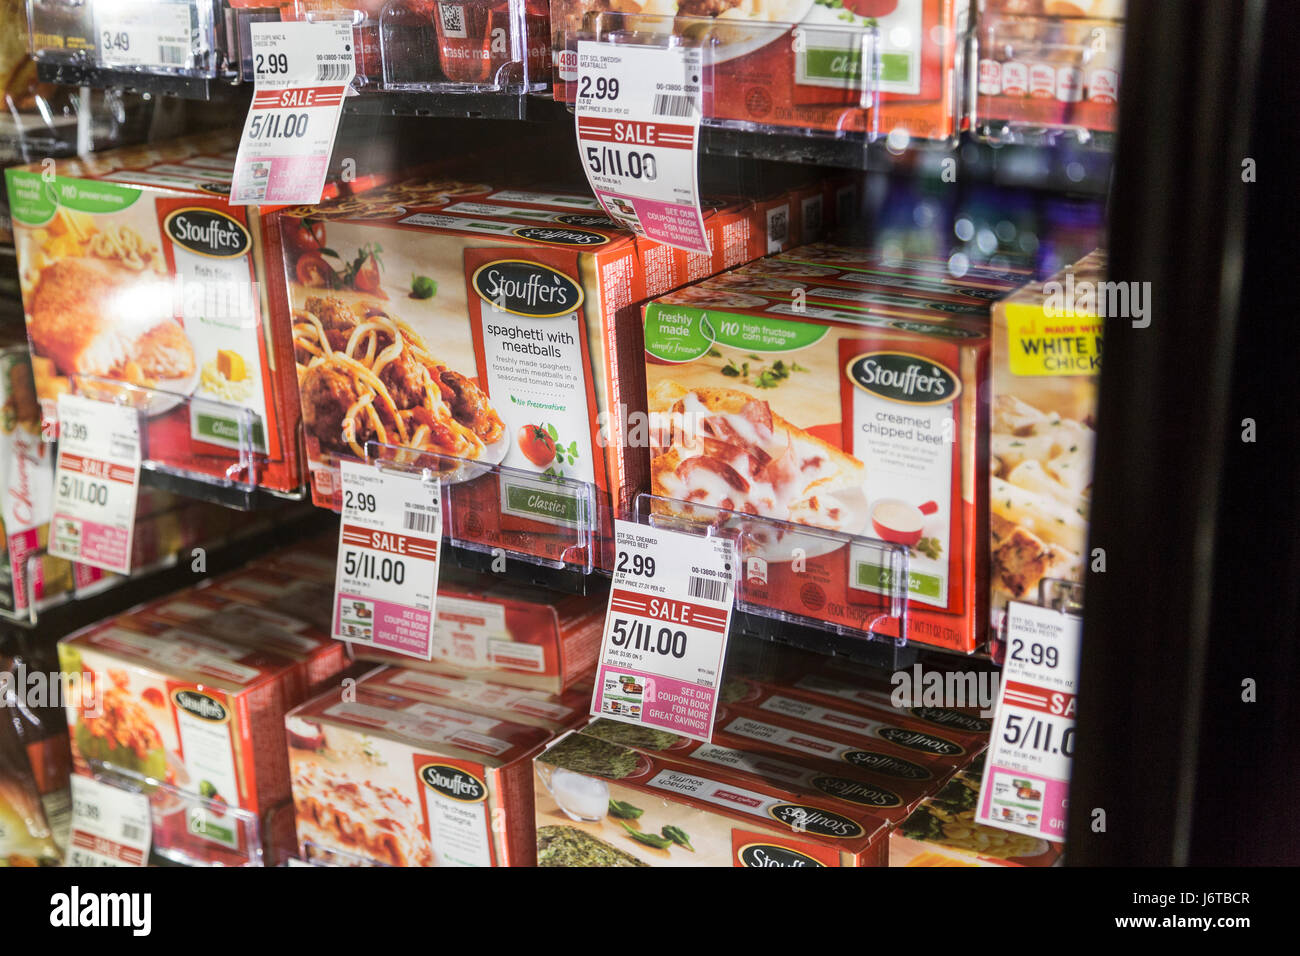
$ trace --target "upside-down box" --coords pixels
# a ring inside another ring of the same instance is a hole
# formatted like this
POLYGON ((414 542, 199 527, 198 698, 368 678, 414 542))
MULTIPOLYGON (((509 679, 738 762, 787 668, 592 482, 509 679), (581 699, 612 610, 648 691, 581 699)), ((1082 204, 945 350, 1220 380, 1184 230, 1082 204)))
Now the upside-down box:
POLYGON ((562 738, 535 758, 538 866, 884 866, 889 824, 873 811, 813 796, 714 764, 639 751, 576 731, 562 738))

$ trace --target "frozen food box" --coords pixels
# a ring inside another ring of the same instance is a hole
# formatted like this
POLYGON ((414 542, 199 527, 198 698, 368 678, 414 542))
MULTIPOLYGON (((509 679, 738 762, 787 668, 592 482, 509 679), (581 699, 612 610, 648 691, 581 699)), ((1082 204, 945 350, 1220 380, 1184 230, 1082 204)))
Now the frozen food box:
POLYGON ((576 98, 578 40, 615 35, 679 34, 705 45, 703 116, 716 121, 844 132, 894 132, 894 138, 947 139, 957 134, 960 120, 959 87, 964 37, 969 25, 970 0, 897 0, 833 5, 808 1, 774 5, 701 3, 696 0, 649 0, 611 5, 600 0, 552 0, 551 11, 555 99, 572 103, 576 98), (865 90, 862 61, 868 27, 875 26, 880 65, 877 91, 865 90), (876 111, 865 108, 878 90, 880 105, 876 111))
POLYGON ((1106 254, 1098 250, 1043 283, 1026 287, 994 308, 992 340, 992 388, 990 426, 990 570, 992 623, 999 628, 1008 600, 1037 602, 1043 580, 1082 582, 1085 569, 1095 436, 1094 422, 1101 357, 1103 319, 1099 317, 1098 290, 1105 290, 1106 254))
POLYGON ((848 729, 913 749, 926 750, 936 756, 966 758, 987 748, 991 721, 937 708, 935 714, 926 708, 896 709, 891 702, 843 696, 838 685, 809 676, 791 681, 744 677, 729 673, 724 683, 723 698, 728 705, 738 710, 753 709, 786 715, 808 723, 848 729))
POLYGON ((183 471, 223 479, 253 480, 272 491, 292 492, 301 485, 296 429, 299 416, 289 327, 270 316, 285 311, 277 231, 267 227, 257 208, 228 205, 234 140, 213 135, 169 143, 158 149, 123 149, 55 163, 52 181, 39 164, 6 170, 25 314, 38 396, 46 424, 55 422, 58 395, 73 389, 74 377, 83 393, 111 397, 116 382, 154 390, 136 397, 148 421, 141 443, 144 456, 183 471), (240 446, 257 458, 256 476, 241 464, 240 446), (275 270, 263 267, 268 251, 275 270))
POLYGON ((889 867, 953 866, 976 867, 1005 866, 1053 866, 1061 864, 1063 845, 1032 836, 975 823, 975 813, 980 784, 978 776, 964 773, 955 776, 932 798, 925 801, 901 824, 892 831, 889 840, 889 867))
POLYGON ((981 436, 987 412, 988 323, 978 318, 922 313, 908 319, 771 302, 754 294, 687 287, 645 307, 645 359, 652 435, 651 491, 683 504, 662 505, 678 513, 710 517, 716 508, 789 522, 742 540, 743 571, 736 596, 743 603, 883 634, 898 630, 885 605, 896 582, 879 548, 798 532, 801 525, 883 540, 908 548, 908 639, 963 652, 973 651, 985 637, 985 553, 980 525, 987 478, 981 436))
POLYGON ((197 588, 151 602, 135 611, 135 615, 189 630, 196 630, 240 644, 272 650, 301 662, 303 677, 300 693, 290 697, 290 705, 301 703, 312 689, 334 677, 348 665, 345 647, 308 622, 256 604, 224 595, 211 588, 197 588))
POLYGON ((216 860, 248 854, 249 833, 219 807, 223 805, 260 815, 289 797, 289 778, 284 746, 285 676, 294 662, 275 654, 176 632, 154 636, 109 622, 74 634, 59 642, 60 669, 66 674, 80 675, 80 688, 68 687, 67 716, 76 772, 86 774, 101 764, 168 784, 209 801, 209 810, 195 825, 183 801, 162 789, 153 792, 154 846, 162 850, 170 846, 204 847, 203 856, 216 860))
POLYGON ((808 797, 727 768, 687 759, 678 761, 626 747, 576 731, 556 741, 534 760, 538 866, 884 866, 888 823, 872 812, 816 797, 808 797))
POLYGON ((582 733, 653 755, 661 754, 670 759, 689 759, 704 764, 727 768, 738 774, 835 804, 842 803, 852 808, 866 808, 892 822, 900 820, 923 799, 933 793, 941 778, 929 772, 921 779, 892 777, 810 756, 793 748, 781 753, 715 731, 712 741, 701 741, 654 728, 597 717, 581 729, 582 733))
POLYGON ((425 661, 356 643, 351 645, 355 657, 451 676, 469 676, 501 684, 561 694, 571 690, 590 692, 606 612, 605 594, 561 595, 547 590, 448 567, 441 571, 435 614, 432 660, 425 661))
POLYGON ((255 604, 307 623, 322 633, 329 633, 332 626, 332 609, 334 594, 334 580, 303 577, 293 570, 261 567, 231 572, 203 585, 220 595, 255 604))
MULTIPOLYGON (((41 440, 41 411, 37 402, 28 346, 15 335, 0 337, 0 462, 0 545, 4 549, 0 559, 0 610, 22 614, 28 610, 27 566, 29 556, 47 546, 55 477, 52 447, 41 440)), ((33 564, 33 591, 38 605, 45 599, 72 589, 74 583, 72 565, 65 560, 43 556, 33 564)))
POLYGON ((369 688, 418 700, 445 704, 474 713, 496 716, 517 723, 543 728, 555 734, 586 722, 590 709, 591 694, 589 688, 581 688, 561 694, 555 694, 466 677, 445 675, 403 667, 388 666, 375 669, 361 682, 369 688))
POLYGON ((293 710, 286 719, 299 843, 305 860, 335 850, 391 866, 530 866, 535 860, 531 758, 551 736, 548 731, 445 706, 367 690, 359 686, 354 700, 342 700, 338 693, 325 694, 293 710))
POLYGON ((780 267, 786 275, 817 277, 817 271, 802 272, 794 266, 834 270, 834 284, 853 284, 866 289, 941 301, 978 302, 988 307, 1032 279, 1034 274, 1032 266, 1019 258, 997 267, 965 263, 958 267, 945 258, 888 253, 872 247, 836 239, 804 245, 774 257, 762 268, 769 272, 780 267))
MULTIPOLYGON (((620 369, 638 364, 614 326, 633 322, 644 287, 633 237, 623 232, 408 211, 384 194, 365 207, 365 195, 336 209, 327 205, 304 210, 345 264, 338 272, 318 253, 286 251, 294 341, 313 498, 320 505, 339 507, 338 460, 363 459, 371 442, 506 467, 509 471, 472 477, 464 468, 453 478, 445 526, 452 539, 557 560, 608 562, 613 513, 644 480, 634 456, 624 455, 621 429, 602 429, 610 412, 637 398, 622 391, 620 369), (596 555, 587 554, 587 531, 594 531, 596 555), (594 505, 576 488, 594 487, 594 505)), ((291 228, 296 209, 283 220, 291 228)))

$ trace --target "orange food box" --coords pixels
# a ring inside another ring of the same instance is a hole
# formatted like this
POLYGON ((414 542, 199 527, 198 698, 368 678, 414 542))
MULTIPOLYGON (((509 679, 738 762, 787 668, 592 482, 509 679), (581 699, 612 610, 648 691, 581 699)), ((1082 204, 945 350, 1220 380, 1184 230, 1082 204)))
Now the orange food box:
POLYGON ((589 695, 604 622, 606 604, 603 592, 590 595, 565 595, 449 567, 442 569, 435 611, 433 658, 427 662, 362 644, 352 644, 353 654, 362 659, 401 665, 410 670, 486 680, 501 684, 559 694, 576 689, 589 695))
POLYGON ((188 817, 186 802, 160 789, 152 798, 155 848, 215 862, 241 861, 257 850, 253 835, 221 807, 237 807, 259 816, 289 797, 288 765, 284 755, 285 676, 296 663, 278 655, 175 631, 158 636, 110 623, 83 630, 59 642, 60 667, 67 674, 81 674, 82 692, 68 694, 67 713, 76 772, 89 774, 93 765, 105 765, 173 785, 180 790, 209 801, 198 829, 188 817))
POLYGON ((897 621, 886 612, 895 587, 907 589, 909 639, 967 653, 978 648, 987 630, 984 490, 987 486, 986 450, 988 320, 896 305, 867 305, 865 310, 804 305, 706 283, 659 298, 644 308, 646 377, 652 430, 651 491, 682 504, 662 506, 707 520, 714 509, 758 515, 787 523, 742 541, 743 572, 736 592, 739 603, 896 637, 897 621), (907 580, 898 582, 888 554, 866 539, 885 541, 908 550, 907 580), (800 531, 803 526, 862 536, 861 543, 800 531))
POLYGON ((355 700, 343 701, 337 693, 325 694, 295 709, 285 719, 300 851, 304 859, 330 859, 333 854, 391 866, 529 866, 535 861, 531 758, 551 736, 548 731, 450 707, 369 690, 360 686, 355 700))
POLYGON ((375 669, 361 681, 367 688, 419 700, 445 704, 474 713, 496 716, 517 723, 541 727, 553 733, 559 733, 586 721, 590 710, 591 693, 589 688, 582 688, 557 695, 468 677, 451 676, 401 667, 388 666, 375 669))
POLYGON ((771 127, 902 135, 904 139, 949 139, 958 133, 960 120, 959 83, 971 4, 968 0, 867 0, 849 5, 800 2, 779 5, 715 7, 692 0, 635 0, 617 5, 617 13, 598 0, 551 0, 555 99, 572 103, 576 98, 578 41, 617 30, 706 36, 710 46, 705 64, 703 113, 706 119, 771 127), (864 90, 862 53, 871 23, 876 23, 881 73, 877 91, 864 90), (879 92, 879 109, 871 111, 872 92, 879 92))
POLYGON ((278 232, 255 207, 231 206, 227 201, 236 145, 232 137, 213 134, 147 148, 113 150, 55 164, 52 184, 38 165, 6 170, 25 313, 38 395, 46 424, 56 421, 58 394, 72 390, 74 377, 84 393, 112 398, 114 383, 146 386, 141 454, 172 469, 213 478, 251 482, 276 492, 294 492, 302 486, 296 432, 299 415, 289 328, 270 317, 286 310, 278 268, 268 273, 264 262, 279 263, 278 232), (252 455, 255 468, 241 458, 241 448, 252 455))

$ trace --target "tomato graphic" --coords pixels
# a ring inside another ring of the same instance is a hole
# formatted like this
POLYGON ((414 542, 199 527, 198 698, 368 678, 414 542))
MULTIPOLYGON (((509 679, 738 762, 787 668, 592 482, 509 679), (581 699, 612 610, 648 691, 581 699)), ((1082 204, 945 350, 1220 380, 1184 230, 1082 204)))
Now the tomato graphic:
POLYGON ((551 463, 557 454, 554 440, 544 427, 533 425, 525 425, 520 428, 517 437, 517 444, 522 454, 535 466, 542 467, 551 463))
POLYGON ((378 265, 373 255, 367 257, 364 263, 357 271, 353 281, 354 287, 359 291, 369 293, 378 293, 380 286, 380 274, 378 265))
POLYGON ((286 225, 287 243, 296 254, 317 253, 325 246, 325 226, 323 222, 307 220, 299 220, 297 225, 286 225))
POLYGON ((335 282, 335 272, 319 254, 307 254, 299 258, 295 267, 295 272, 298 280, 302 285, 314 288, 332 288, 335 282))
POLYGON ((141 697, 144 702, 155 707, 162 707, 166 701, 162 693, 157 687, 149 687, 142 691, 141 697))

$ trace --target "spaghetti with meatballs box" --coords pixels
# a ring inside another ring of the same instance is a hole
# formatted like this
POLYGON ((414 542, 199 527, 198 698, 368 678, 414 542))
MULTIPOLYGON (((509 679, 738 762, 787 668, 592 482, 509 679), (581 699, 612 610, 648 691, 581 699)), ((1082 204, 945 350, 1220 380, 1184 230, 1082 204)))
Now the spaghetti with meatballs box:
POLYGON ((461 213, 446 214, 446 192, 433 182, 421 196, 409 182, 335 203, 284 211, 285 230, 297 228, 293 217, 307 218, 324 229, 323 241, 351 265, 338 272, 311 254, 286 255, 294 340, 313 501, 337 509, 341 501, 338 461, 364 458, 371 442, 505 467, 505 472, 483 475, 464 468, 443 521, 452 540, 555 560, 583 561, 583 533, 595 530, 597 565, 607 564, 612 554, 612 514, 627 507, 631 494, 645 485, 645 458, 626 453, 618 410, 637 405, 635 396, 621 392, 620 367, 640 371, 639 336, 616 336, 616 326, 635 325, 638 305, 648 297, 636 238, 621 230, 514 220, 460 204, 461 213), (588 498, 573 489, 593 485, 595 514, 588 514, 588 498))
POLYGON ((227 203, 236 142, 222 134, 180 140, 157 147, 124 149, 56 163, 52 178, 38 165, 6 170, 20 278, 38 396, 46 423, 55 421, 58 394, 72 390, 75 376, 86 394, 111 396, 113 382, 151 388, 143 414, 149 419, 141 447, 148 458, 184 471, 224 479, 253 480, 241 466, 240 448, 257 454, 256 483, 272 491, 293 492, 301 485, 296 428, 299 415, 288 327, 268 318, 281 309, 282 286, 264 269, 265 220, 255 207, 234 207, 227 203))

